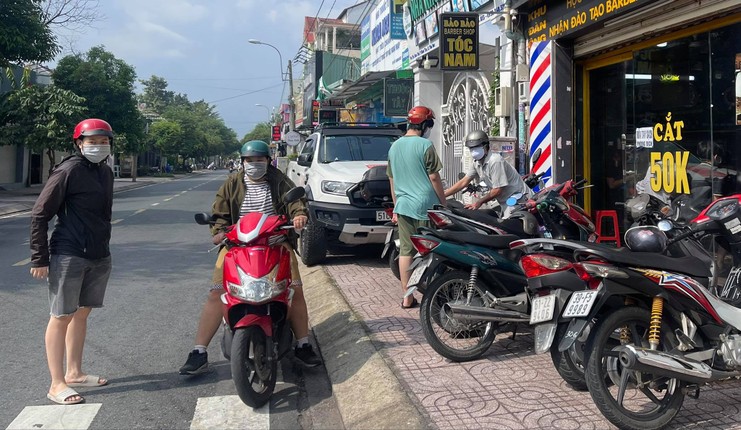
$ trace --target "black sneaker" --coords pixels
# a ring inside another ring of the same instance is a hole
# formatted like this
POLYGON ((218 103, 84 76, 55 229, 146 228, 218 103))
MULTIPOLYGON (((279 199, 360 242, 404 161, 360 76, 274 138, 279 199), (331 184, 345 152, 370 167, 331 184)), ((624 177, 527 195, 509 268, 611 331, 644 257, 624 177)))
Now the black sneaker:
POLYGON ((179 373, 182 375, 195 375, 203 373, 208 370, 208 362, 207 358, 208 356, 207 352, 201 353, 197 350, 193 350, 193 351, 189 353, 188 358, 185 364, 180 368, 179 373))
POLYGON ((306 367, 310 368, 315 367, 322 364, 321 358, 313 351, 313 347, 309 344, 303 345, 305 346, 295 348, 295 355, 296 359, 300 362, 306 367))

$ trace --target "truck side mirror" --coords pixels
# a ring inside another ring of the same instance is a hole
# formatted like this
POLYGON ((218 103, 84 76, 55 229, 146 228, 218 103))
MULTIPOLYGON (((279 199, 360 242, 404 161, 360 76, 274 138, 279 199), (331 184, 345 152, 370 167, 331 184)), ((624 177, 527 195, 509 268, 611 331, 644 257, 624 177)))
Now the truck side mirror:
POLYGON ((299 155, 297 163, 302 166, 310 167, 312 159, 312 154, 306 153, 304 153, 299 155))

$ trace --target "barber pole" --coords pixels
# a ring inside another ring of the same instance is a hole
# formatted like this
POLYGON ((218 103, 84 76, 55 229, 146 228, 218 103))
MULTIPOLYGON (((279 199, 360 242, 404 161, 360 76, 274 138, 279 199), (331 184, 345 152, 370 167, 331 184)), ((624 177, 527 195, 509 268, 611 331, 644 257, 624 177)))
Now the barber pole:
POLYGON ((531 157, 537 150, 541 148, 542 154, 531 171, 535 173, 544 173, 543 178, 546 186, 552 185, 552 112, 551 108, 552 94, 551 77, 552 73, 551 66, 551 53, 552 47, 550 42, 545 41, 541 42, 534 42, 530 47, 530 117, 529 136, 530 148, 529 153, 531 157))

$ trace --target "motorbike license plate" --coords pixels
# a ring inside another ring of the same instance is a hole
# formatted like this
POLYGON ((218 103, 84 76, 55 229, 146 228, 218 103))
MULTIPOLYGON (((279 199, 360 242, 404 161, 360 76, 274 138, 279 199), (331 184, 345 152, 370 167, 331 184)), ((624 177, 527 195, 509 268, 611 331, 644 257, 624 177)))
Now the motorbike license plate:
POLYGON ((432 259, 428 258, 418 266, 416 267, 411 276, 407 285, 407 288, 417 285, 421 279, 426 269, 429 265, 432 259))
POLYGON ((548 295, 539 297, 533 299, 530 317, 530 324, 535 324, 550 320, 552 319, 555 307, 556 295, 548 295))
POLYGON ((384 211, 376 211, 376 221, 391 221, 391 217, 384 211))
POLYGON ((593 291, 581 291, 573 293, 562 315, 564 317, 584 317, 588 315, 598 295, 598 291, 591 290, 593 291))
POLYGON ((392 235, 393 235, 394 230, 392 227, 387 233, 384 243, 386 244, 390 243, 392 235))

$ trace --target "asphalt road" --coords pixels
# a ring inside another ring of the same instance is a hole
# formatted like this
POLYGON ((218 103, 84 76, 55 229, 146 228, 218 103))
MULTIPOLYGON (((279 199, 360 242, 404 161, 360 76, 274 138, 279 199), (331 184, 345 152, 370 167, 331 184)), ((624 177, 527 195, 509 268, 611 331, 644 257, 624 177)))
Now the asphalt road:
POLYGON ((284 359, 280 366, 281 376, 270 406, 256 412, 239 403, 231 378, 229 364, 221 355, 218 334, 208 349, 213 372, 195 377, 182 377, 177 372, 193 345, 197 321, 207 290, 215 256, 206 252, 211 247, 208 229, 193 222, 194 212, 209 212, 216 191, 227 175, 222 171, 216 171, 117 193, 113 204, 112 273, 103 308, 91 312, 84 358, 84 371, 102 375, 111 381, 110 386, 79 390, 87 399, 85 406, 52 406, 46 398, 49 382, 44 346, 44 333, 48 318, 47 283, 30 278, 28 260, 29 215, 21 214, 0 220, 0 324, 3 342, 0 348, 0 361, 4 368, 0 390, 0 428, 24 426, 47 429, 60 412, 77 427, 109 429, 130 428, 246 428, 283 428, 288 429, 341 428, 342 424, 324 367, 305 371, 295 367, 290 359, 284 359))

